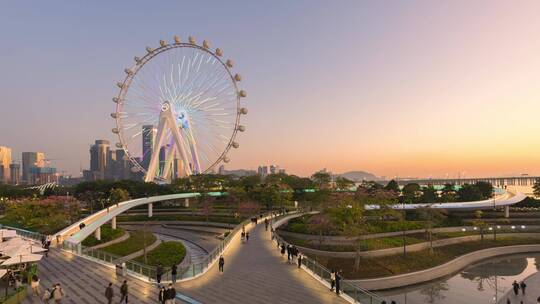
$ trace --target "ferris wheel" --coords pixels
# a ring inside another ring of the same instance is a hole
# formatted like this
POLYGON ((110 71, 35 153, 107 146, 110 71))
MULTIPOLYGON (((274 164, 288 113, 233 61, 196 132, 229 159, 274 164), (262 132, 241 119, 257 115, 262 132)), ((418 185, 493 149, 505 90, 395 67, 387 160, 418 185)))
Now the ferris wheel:
POLYGON ((174 178, 210 172, 221 162, 229 162, 228 153, 231 147, 238 149, 239 145, 235 140, 238 131, 243 132, 245 128, 240 122, 240 116, 247 114, 247 109, 241 105, 240 99, 246 96, 246 92, 237 88, 242 76, 231 72, 233 60, 222 60, 223 52, 218 48, 212 51, 206 39, 199 46, 193 37, 189 37, 188 42, 182 42, 176 35, 172 44, 161 39, 159 48, 147 47, 144 57, 134 57, 135 63, 131 68, 125 69, 126 76, 123 82, 118 82, 119 94, 112 99, 116 104, 116 111, 110 115, 116 120, 116 127, 111 130, 120 137, 116 147, 125 151, 125 157, 133 163, 132 170, 144 174, 147 182, 153 181, 164 182, 174 178))

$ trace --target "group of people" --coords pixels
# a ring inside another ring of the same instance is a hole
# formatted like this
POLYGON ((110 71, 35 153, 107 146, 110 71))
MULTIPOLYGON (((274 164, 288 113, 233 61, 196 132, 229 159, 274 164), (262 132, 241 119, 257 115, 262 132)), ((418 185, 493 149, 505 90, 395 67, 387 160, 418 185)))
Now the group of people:
MULTIPOLYGON (((62 299, 65 297, 65 293, 63 289, 60 284, 61 283, 56 283, 50 288, 45 289, 42 298, 43 302, 47 304, 52 303, 58 304, 62 303, 62 299)), ((39 279, 35 276, 33 276, 31 284, 33 296, 39 296, 40 293, 39 288, 39 279)))
MULTIPOLYGON (((120 288, 120 295, 121 297, 119 303, 121 303, 125 301, 125 303, 128 303, 128 285, 126 280, 124 280, 123 283, 120 288)), ((113 285, 112 283, 109 283, 105 291, 105 296, 108 304, 111 304, 113 300, 114 296, 114 292, 113 285)))
POLYGON ((335 290, 336 294, 339 295, 341 291, 341 283, 342 277, 341 272, 343 271, 338 271, 334 269, 332 269, 330 275, 330 290, 333 291, 335 290))
MULTIPOLYGON (((161 263, 159 263, 156 267, 156 280, 159 285, 161 283, 161 279, 164 273, 164 269, 161 263)), ((176 283, 178 267, 177 264, 173 264, 171 267, 171 279, 174 285, 175 282, 176 283)))
POLYGON ((169 284, 167 288, 163 286, 160 287, 159 295, 158 297, 159 303, 164 304, 174 304, 175 302, 176 295, 176 291, 172 284, 169 284))
MULTIPOLYGON (((514 282, 512 284, 512 288, 515 296, 518 296, 519 294, 520 289, 522 294, 524 297, 526 289, 527 285, 524 281, 521 281, 519 284, 515 279, 514 282)), ((506 303, 509 304, 511 304, 512 303, 508 297, 506 303)), ((537 303, 540 303, 540 296, 537 300, 537 303)), ((525 301, 520 301, 520 304, 523 304, 524 302, 525 301)))
POLYGON ((250 241, 249 240, 250 235, 249 232, 246 232, 245 227, 244 225, 242 228, 241 237, 241 241, 242 243, 250 241))

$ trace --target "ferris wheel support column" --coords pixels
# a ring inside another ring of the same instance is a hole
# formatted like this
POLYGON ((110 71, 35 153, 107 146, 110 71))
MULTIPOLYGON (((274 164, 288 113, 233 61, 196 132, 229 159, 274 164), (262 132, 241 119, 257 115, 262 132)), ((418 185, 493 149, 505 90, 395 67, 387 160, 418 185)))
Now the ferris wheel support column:
POLYGON ((154 180, 156 176, 156 172, 158 168, 159 160, 159 153, 157 152, 162 147, 165 134, 165 128, 168 128, 173 136, 174 142, 173 148, 170 152, 174 152, 175 147, 180 153, 181 158, 184 165, 184 175, 191 175, 191 171, 189 167, 189 161, 187 157, 183 141, 178 128, 175 122, 173 114, 169 102, 165 102, 162 106, 162 110, 160 116, 156 138, 154 143, 152 156, 149 165, 145 181, 150 182, 154 180))
POLYGON ((189 133, 188 131, 189 136, 190 150, 193 158, 194 166, 196 172, 199 173, 201 172, 200 167, 199 157, 198 152, 196 147, 196 143, 194 138, 191 126, 190 124, 189 129, 189 133))

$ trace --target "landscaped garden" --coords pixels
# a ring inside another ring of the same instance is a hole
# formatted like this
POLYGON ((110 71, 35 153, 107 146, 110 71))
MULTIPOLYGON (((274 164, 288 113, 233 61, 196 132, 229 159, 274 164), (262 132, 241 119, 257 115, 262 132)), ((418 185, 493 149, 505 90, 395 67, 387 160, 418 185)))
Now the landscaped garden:
POLYGON ((313 257, 320 263, 329 269, 341 269, 346 279, 362 279, 395 275, 407 273, 426 269, 443 264, 461 255, 487 248, 528 244, 540 244, 540 239, 534 238, 500 237, 495 241, 491 239, 484 240, 484 242, 474 241, 434 248, 432 254, 429 249, 421 251, 410 252, 405 255, 401 254, 374 258, 361 258, 357 268, 353 267, 357 261, 353 258, 343 258, 313 257))
POLYGON ((145 231, 130 231, 130 236, 127 240, 117 243, 111 245, 100 249, 100 250, 119 256, 126 256, 130 254, 140 250, 151 245, 156 241, 156 237, 153 233, 145 231))
POLYGON ((180 242, 172 241, 167 241, 161 243, 155 248, 147 253, 146 260, 144 256, 141 256, 135 259, 135 261, 149 265, 156 266, 161 263, 163 267, 170 267, 175 264, 180 264, 184 258, 186 254, 186 249, 184 245, 180 242))
POLYGON ((106 243, 113 240, 123 236, 125 232, 122 228, 118 227, 116 228, 118 229, 114 229, 109 225, 102 225, 101 228, 101 240, 97 240, 94 235, 91 235, 86 238, 82 243, 83 246, 90 247, 105 243, 106 243))

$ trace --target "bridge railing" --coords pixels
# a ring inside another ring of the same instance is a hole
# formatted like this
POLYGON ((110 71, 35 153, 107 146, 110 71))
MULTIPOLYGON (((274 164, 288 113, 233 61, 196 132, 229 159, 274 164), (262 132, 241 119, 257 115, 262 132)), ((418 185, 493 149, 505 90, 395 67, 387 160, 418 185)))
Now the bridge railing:
MULTIPOLYGON (((378 295, 348 282, 343 278, 340 282, 341 288, 340 286, 341 292, 347 296, 345 299, 353 303, 370 304, 380 304, 384 299, 378 295)), ((308 256, 303 255, 302 260, 302 264, 305 270, 321 281, 325 283, 325 285, 330 285, 331 271, 324 267, 308 256)), ((289 243, 287 242, 276 233, 274 233, 274 237, 277 243, 288 245, 289 243)))
POLYGON ((47 236, 45 235, 40 233, 34 232, 19 228, 4 225, 0 224, 0 229, 2 229, 2 228, 16 231, 17 235, 23 238, 30 239, 41 242, 41 240, 45 238, 47 236))

